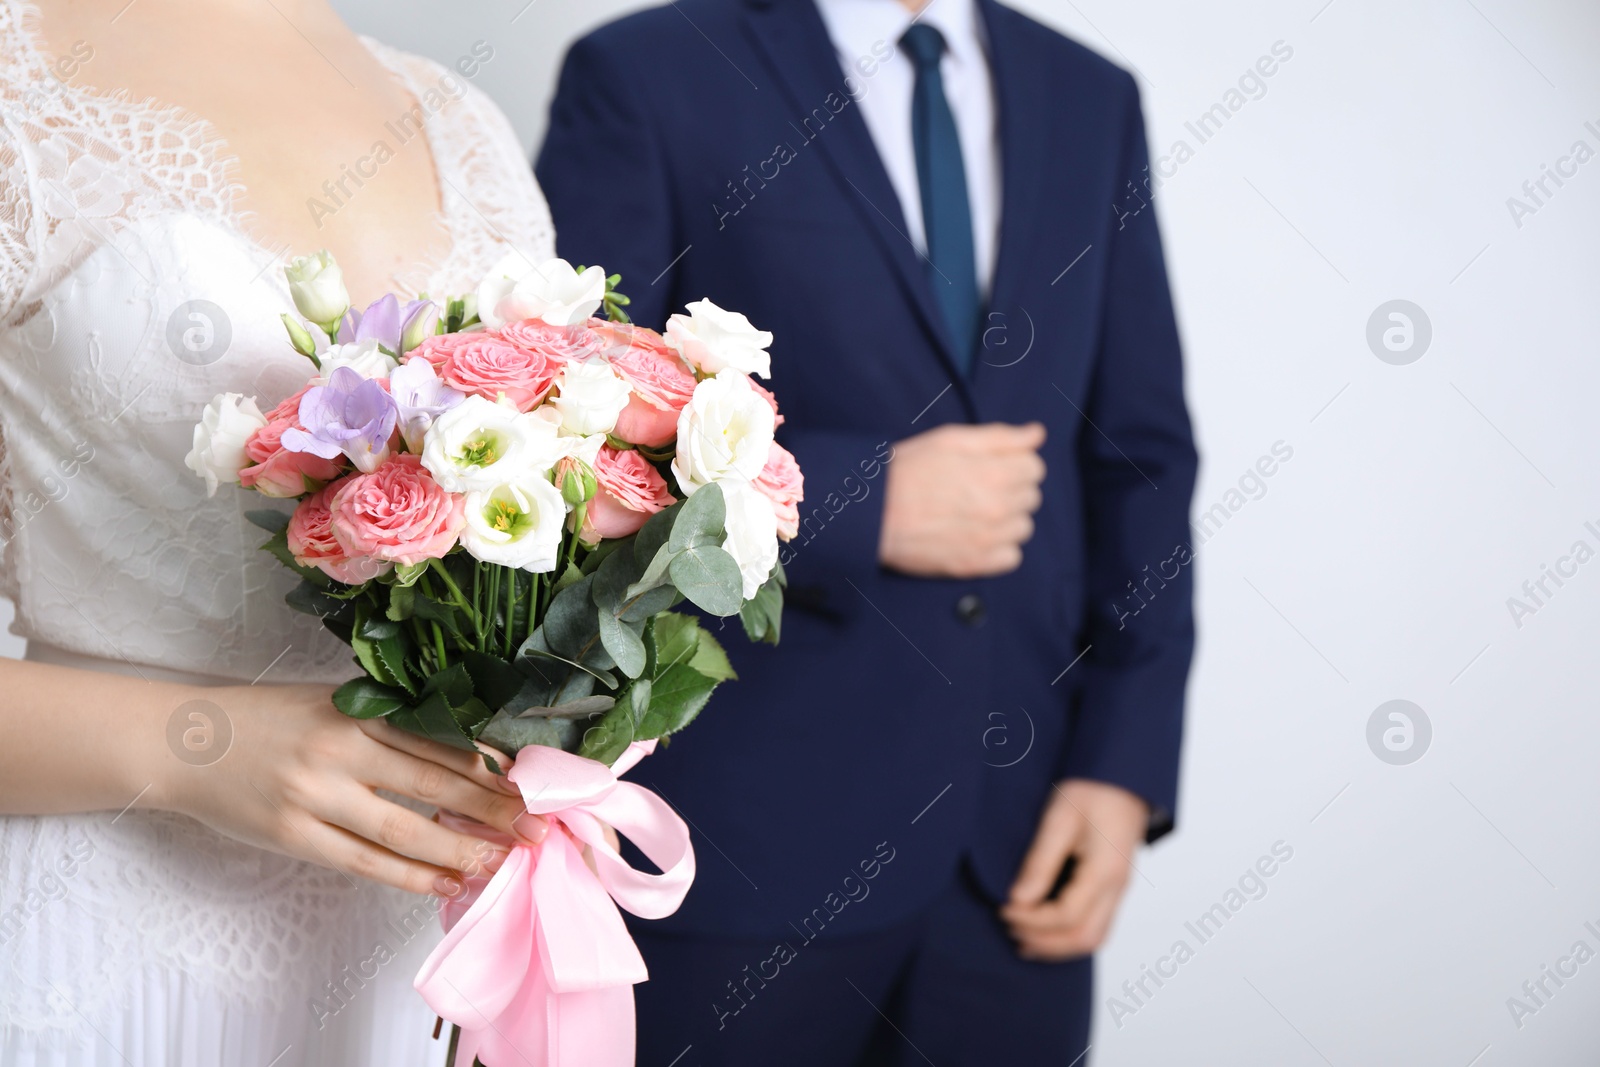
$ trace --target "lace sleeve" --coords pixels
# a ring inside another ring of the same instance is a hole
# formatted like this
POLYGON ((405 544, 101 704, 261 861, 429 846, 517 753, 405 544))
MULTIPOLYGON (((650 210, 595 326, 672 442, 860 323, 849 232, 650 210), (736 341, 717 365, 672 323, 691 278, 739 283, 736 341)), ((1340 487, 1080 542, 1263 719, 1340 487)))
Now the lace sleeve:
POLYGON ((34 269, 34 257, 29 236, 33 214, 27 168, 18 140, 7 122, 0 125, 0 324, 8 323, 11 312, 15 308, 34 269))

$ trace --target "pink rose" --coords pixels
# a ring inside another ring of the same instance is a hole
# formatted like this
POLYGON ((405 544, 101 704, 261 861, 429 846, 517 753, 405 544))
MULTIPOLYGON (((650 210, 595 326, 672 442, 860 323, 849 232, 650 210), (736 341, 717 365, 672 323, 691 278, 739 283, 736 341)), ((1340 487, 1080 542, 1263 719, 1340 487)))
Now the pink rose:
POLYGON ((267 414, 268 424, 255 432, 246 442, 245 451, 253 465, 240 470, 240 484, 274 498, 294 498, 316 490, 339 475, 342 464, 307 453, 290 452, 281 447, 281 434, 289 428, 299 428, 298 411, 301 400, 309 385, 275 407, 267 414))
POLYGON ((536 406, 552 388, 561 364, 534 350, 518 347, 491 335, 479 335, 474 340, 455 346, 437 367, 439 378, 453 388, 494 401, 501 392, 521 411, 526 412, 536 406))
POLYGON ((798 504, 803 500, 803 475, 793 455, 775 442, 770 447, 766 464, 753 483, 754 487, 771 501, 778 525, 778 536, 786 541, 796 536, 799 528, 798 504))
POLYGON ((301 501, 289 521, 286 532, 289 551, 300 565, 316 567, 336 581, 354 585, 362 584, 387 572, 393 565, 366 557, 351 557, 337 541, 331 527, 330 499, 343 487, 343 482, 328 485, 301 501))
POLYGON ((518 348, 537 353, 559 364, 585 361, 602 350, 605 341, 585 325, 553 326, 540 319, 526 319, 504 325, 495 334, 502 340, 518 348))
POLYGON ((614 436, 629 443, 654 448, 670 443, 675 438, 679 414, 693 396, 696 378, 655 331, 609 323, 609 329, 600 334, 610 342, 605 354, 613 370, 629 384, 634 392, 618 418, 614 436))
POLYGON ((784 418, 778 411, 777 399, 774 393, 759 384, 754 377, 750 377, 750 384, 754 389, 771 407, 775 416, 775 427, 780 426, 785 422, 784 418))
POLYGON ((330 503, 332 535, 349 556, 361 556, 410 566, 428 559, 442 557, 453 547, 466 520, 463 499, 440 488, 415 454, 395 454, 371 474, 355 476, 342 483, 330 503))
POLYGON ((653 465, 636 450, 620 450, 607 445, 600 449, 594 467, 597 485, 596 495, 588 502, 582 538, 587 543, 593 544, 604 538, 621 538, 637 532, 652 515, 672 505, 675 501, 665 481, 653 465))
POLYGON ((484 338, 491 335, 481 331, 431 335, 417 346, 406 353, 406 358, 419 357, 427 360, 438 370, 450 353, 462 346, 484 338))

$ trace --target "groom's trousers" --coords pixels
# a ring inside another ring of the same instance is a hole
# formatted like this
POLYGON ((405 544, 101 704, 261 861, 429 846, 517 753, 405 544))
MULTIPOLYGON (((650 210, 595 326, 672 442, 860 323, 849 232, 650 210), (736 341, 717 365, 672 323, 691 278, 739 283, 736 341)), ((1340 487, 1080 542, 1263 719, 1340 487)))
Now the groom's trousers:
POLYGON ((652 976, 636 989, 638 1012, 638 1067, 917 1067, 931 1062, 943 1067, 1081 1067, 1088 1040, 1093 971, 1091 958, 1051 964, 1021 961, 990 903, 964 868, 943 894, 914 918, 883 929, 833 938, 748 939, 657 933, 644 923, 631 924, 652 976))

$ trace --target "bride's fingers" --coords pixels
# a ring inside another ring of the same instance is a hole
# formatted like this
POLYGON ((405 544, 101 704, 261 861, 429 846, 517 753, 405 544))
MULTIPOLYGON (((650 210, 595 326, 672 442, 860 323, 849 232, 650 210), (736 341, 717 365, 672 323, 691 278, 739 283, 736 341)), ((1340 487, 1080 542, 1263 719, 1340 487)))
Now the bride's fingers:
POLYGON ((336 870, 348 876, 368 879, 416 894, 455 897, 462 889, 461 877, 458 872, 411 859, 386 850, 354 833, 318 820, 307 820, 306 825, 298 826, 292 839, 286 839, 287 851, 310 862, 336 870))
POLYGON ((548 828, 541 817, 527 814, 521 796, 512 796, 491 788, 428 759, 380 743, 369 747, 362 770, 363 781, 369 785, 423 801, 466 816, 533 844, 539 843, 548 828))
MULTIPOLYGON (((372 738, 391 748, 440 765, 487 788, 496 789, 509 794, 514 794, 518 791, 502 776, 487 769, 481 754, 447 746, 397 728, 381 719, 358 720, 362 731, 372 738)), ((510 760, 496 753, 502 769, 508 768, 510 760)))
POLYGON ((340 797, 337 810, 322 816, 327 821, 402 859, 413 859, 449 874, 488 875, 497 870, 508 854, 507 850, 475 837, 452 830, 408 808, 376 796, 364 790, 357 789, 340 797))

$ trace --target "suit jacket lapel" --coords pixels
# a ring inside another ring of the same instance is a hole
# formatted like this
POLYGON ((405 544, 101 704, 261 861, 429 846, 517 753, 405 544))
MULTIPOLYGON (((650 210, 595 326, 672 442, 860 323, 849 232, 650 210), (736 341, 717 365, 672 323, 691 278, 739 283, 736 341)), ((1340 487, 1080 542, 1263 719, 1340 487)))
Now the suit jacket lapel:
POLYGON ((982 366, 1003 367, 1015 356, 1008 349, 1030 335, 1027 321, 1014 321, 1023 311, 1012 305, 1032 269, 1029 256, 1042 210, 1042 178, 1046 168, 1036 87, 1050 82, 1046 72, 1031 70, 1025 41, 1015 40, 1016 16, 994 0, 978 0, 988 39, 989 60, 995 87, 998 147, 1001 155, 1002 202, 997 257, 988 306, 987 328, 1005 330, 1007 350, 981 348, 973 375, 987 375, 982 366))
MULTIPOLYGON (((860 111, 851 103, 843 107, 811 142, 844 189, 889 264, 969 414, 973 408, 966 378, 958 372, 947 328, 939 312, 926 273, 927 265, 909 237, 899 201, 860 111)), ((849 100, 837 54, 812 0, 748 0, 746 23, 755 46, 787 98, 797 121, 820 108, 827 115, 830 93, 838 100, 849 100)))

